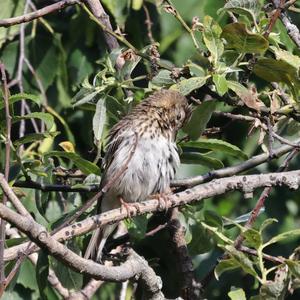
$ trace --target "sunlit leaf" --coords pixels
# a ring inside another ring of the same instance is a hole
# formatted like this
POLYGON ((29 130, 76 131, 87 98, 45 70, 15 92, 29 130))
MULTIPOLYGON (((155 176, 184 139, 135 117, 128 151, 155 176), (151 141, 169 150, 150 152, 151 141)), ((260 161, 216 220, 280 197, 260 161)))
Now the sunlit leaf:
POLYGON ((202 138, 195 141, 193 141, 182 144, 182 147, 185 148, 192 150, 207 149, 216 151, 220 151, 224 153, 243 159, 247 159, 247 155, 240 149, 236 146, 224 141, 216 139, 202 139, 202 138))
POLYGON ((99 175, 100 174, 100 170, 98 166, 95 164, 89 161, 82 158, 77 154, 75 153, 71 153, 60 151, 53 151, 46 153, 44 157, 46 158, 54 156, 57 157, 61 158, 65 158, 71 160, 83 173, 88 174, 92 173, 95 174, 99 175))
POLYGON ((224 50, 224 46, 220 37, 221 37, 222 30, 221 28, 213 18, 209 16, 205 16, 203 24, 204 28, 203 35, 203 39, 206 46, 210 52, 212 57, 212 61, 215 65, 219 59, 222 55, 224 50))
POLYGON ((94 136, 97 141, 101 140, 103 132, 104 127, 106 123, 106 103, 104 98, 100 98, 102 99, 99 99, 96 105, 96 110, 93 119, 93 128, 94 136))

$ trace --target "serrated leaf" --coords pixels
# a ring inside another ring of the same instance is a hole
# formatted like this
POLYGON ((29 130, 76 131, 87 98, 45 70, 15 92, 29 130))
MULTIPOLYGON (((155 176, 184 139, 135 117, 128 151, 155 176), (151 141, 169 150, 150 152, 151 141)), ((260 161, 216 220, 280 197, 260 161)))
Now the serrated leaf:
POLYGON ((219 74, 215 74, 214 76, 213 74, 213 81, 215 85, 217 91, 220 96, 223 96, 228 90, 228 86, 226 78, 224 74, 220 75, 219 74))
POLYGON ((245 15, 251 18, 254 23, 256 23, 256 19, 258 16, 261 10, 261 4, 259 0, 229 0, 224 6, 223 8, 219 9, 217 13, 219 13, 223 11, 230 11, 241 15, 245 15))
MULTIPOLYGON (((9 103, 10 105, 16 102, 20 101, 24 99, 25 100, 29 100, 33 102, 39 106, 40 106, 40 97, 32 94, 22 93, 17 93, 19 94, 15 94, 9 97, 9 103)), ((4 101, 2 98, 0 101, 0 110, 4 108, 4 101)))
POLYGON ((224 153, 226 153, 235 157, 243 159, 247 159, 248 158, 246 154, 240 149, 236 146, 224 141, 216 139, 198 139, 197 141, 193 141, 182 144, 182 147, 191 150, 207 149, 215 151, 220 151, 224 153))
POLYGON ((178 91, 185 96, 192 92, 192 91, 197 89, 201 87, 205 84, 208 77, 192 77, 194 78, 185 79, 171 86, 170 89, 176 90, 178 91))
POLYGON ((199 164, 208 167, 208 168, 217 169, 224 167, 223 163, 219 160, 200 153, 194 152, 183 152, 180 157, 181 159, 181 163, 190 164, 199 164))
POLYGON ((239 289, 232 290, 228 293, 228 297, 229 296, 231 300, 247 300, 246 297, 245 293, 243 289, 239 288, 239 289))
POLYGON ((93 128, 94 136, 97 141, 100 141, 102 137, 103 131, 106 121, 106 103, 104 98, 100 98, 102 99, 99 99, 96 105, 96 110, 93 119, 93 128))
POLYGON ((54 119, 52 115, 48 113, 40 112, 32 112, 34 113, 30 113, 23 116, 14 116, 12 120, 14 122, 15 122, 19 121, 23 119, 27 119, 36 118, 42 120, 45 124, 48 130, 50 130, 52 127, 54 123, 54 119))
POLYGON ((222 29, 218 24, 219 23, 215 22, 213 18, 209 16, 205 16, 204 18, 203 25, 204 26, 203 37, 204 42, 211 54, 213 64, 216 65, 217 62, 222 55, 224 50, 224 46, 220 37, 221 37, 222 29))
POLYGON ((222 36, 227 42, 226 47, 230 49, 234 49, 242 53, 256 53, 260 54, 265 52, 268 48, 269 44, 268 40, 259 34, 253 33, 247 29, 245 24, 241 23, 233 23, 226 25, 223 29, 222 36))
POLYGON ((100 175, 100 171, 99 167, 95 164, 89 161, 82 158, 77 154, 75 153, 71 153, 60 151, 52 151, 50 152, 49 152, 44 155, 45 159, 48 159, 46 158, 54 156, 56 157, 65 158, 71 160, 83 173, 88 175, 89 174, 93 173, 94 174, 100 175))
POLYGON ((185 125, 183 129, 189 136, 192 140, 196 140, 197 139, 201 136, 205 129, 216 107, 216 101, 206 101, 202 103, 193 111, 193 112, 192 116, 189 122, 185 125))
POLYGON ((239 265, 234 259, 230 258, 231 259, 222 260, 218 263, 214 271, 214 274, 217 280, 219 280, 220 277, 224 272, 233 270, 239 268, 239 265))

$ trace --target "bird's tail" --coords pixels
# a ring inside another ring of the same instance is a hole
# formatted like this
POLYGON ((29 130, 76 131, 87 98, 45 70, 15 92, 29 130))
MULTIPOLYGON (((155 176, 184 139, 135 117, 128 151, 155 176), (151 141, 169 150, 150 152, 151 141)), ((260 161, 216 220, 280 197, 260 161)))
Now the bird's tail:
POLYGON ((85 260, 90 258, 98 262, 101 262, 103 249, 105 245, 107 239, 117 226, 117 224, 114 224, 110 225, 105 225, 105 226, 101 228, 97 228, 94 232, 90 240, 84 256, 85 260))

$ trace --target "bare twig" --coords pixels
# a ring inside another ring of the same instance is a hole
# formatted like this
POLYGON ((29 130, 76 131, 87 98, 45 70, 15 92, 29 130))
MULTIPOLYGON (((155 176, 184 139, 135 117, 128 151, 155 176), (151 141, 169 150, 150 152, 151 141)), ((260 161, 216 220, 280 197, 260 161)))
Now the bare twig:
MULTIPOLYGON (((8 181, 9 175, 10 158, 11 136, 11 117, 9 107, 9 90, 7 85, 7 81, 4 64, 0 61, 0 67, 2 87, 2 92, 4 99, 5 110, 6 128, 5 151, 5 156, 4 177, 7 182, 8 181)), ((0 233, 0 298, 4 291, 5 281, 5 272, 4 255, 5 233, 5 221, 1 218, 0 233)), ((4 195, 2 201, 3 205, 6 205, 7 199, 7 195, 4 195)))
MULTIPOLYGON (((284 6, 281 10, 280 7, 282 0, 272 0, 272 2, 274 6, 277 10, 280 9, 280 15, 279 16, 282 22, 287 30, 287 32, 290 37, 294 42, 297 46, 299 50, 300 48, 300 33, 298 27, 292 23, 285 11, 283 9, 284 9, 288 8, 284 6)), ((290 4, 290 0, 286 3, 290 4)))
MULTIPOLYGON (((264 154, 257 155, 242 163, 237 165, 209 172, 203 175, 197 176, 191 178, 175 180, 172 182, 172 186, 193 186, 201 183, 206 182, 215 178, 221 178, 227 176, 231 176, 245 171, 253 168, 263 163, 267 162, 270 158, 268 153, 262 153, 264 154)), ((273 150, 274 157, 279 157, 293 150, 298 143, 300 143, 299 139, 293 143, 293 146, 289 145, 285 145, 273 150)))
POLYGON ((18 24, 29 22, 35 19, 37 19, 45 15, 64 8, 64 7, 76 4, 80 1, 76 0, 61 0, 61 1, 45 7, 36 11, 27 14, 25 13, 24 15, 11 18, 5 19, 0 20, 0 27, 7 27, 18 24))
MULTIPOLYGON (((267 39, 272 30, 274 25, 275 25, 276 21, 280 16, 282 11, 284 8, 285 0, 279 0, 278 3, 278 5, 275 5, 276 9, 274 13, 272 15, 269 23, 267 28, 264 33, 264 37, 267 39)), ((275 1, 271 1, 275 4, 275 1)))
POLYGON ((143 7, 146 17, 145 23, 147 28, 147 33, 149 40, 151 44, 155 44, 155 41, 153 37, 152 30, 152 26, 153 24, 151 20, 149 11, 145 3, 143 6, 143 7))
POLYGON ((79 291, 76 292, 71 294, 68 298, 67 296, 67 300, 86 300, 91 299, 96 292, 103 283, 103 281, 92 279, 85 285, 85 287, 79 291))

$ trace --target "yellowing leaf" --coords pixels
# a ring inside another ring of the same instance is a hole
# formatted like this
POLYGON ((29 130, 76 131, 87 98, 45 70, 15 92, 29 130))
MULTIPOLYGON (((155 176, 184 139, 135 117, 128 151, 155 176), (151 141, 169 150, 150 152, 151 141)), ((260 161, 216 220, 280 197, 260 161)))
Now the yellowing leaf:
POLYGON ((75 149, 73 144, 69 141, 66 141, 59 143, 59 146, 62 147, 65 152, 74 153, 75 153, 75 149))

